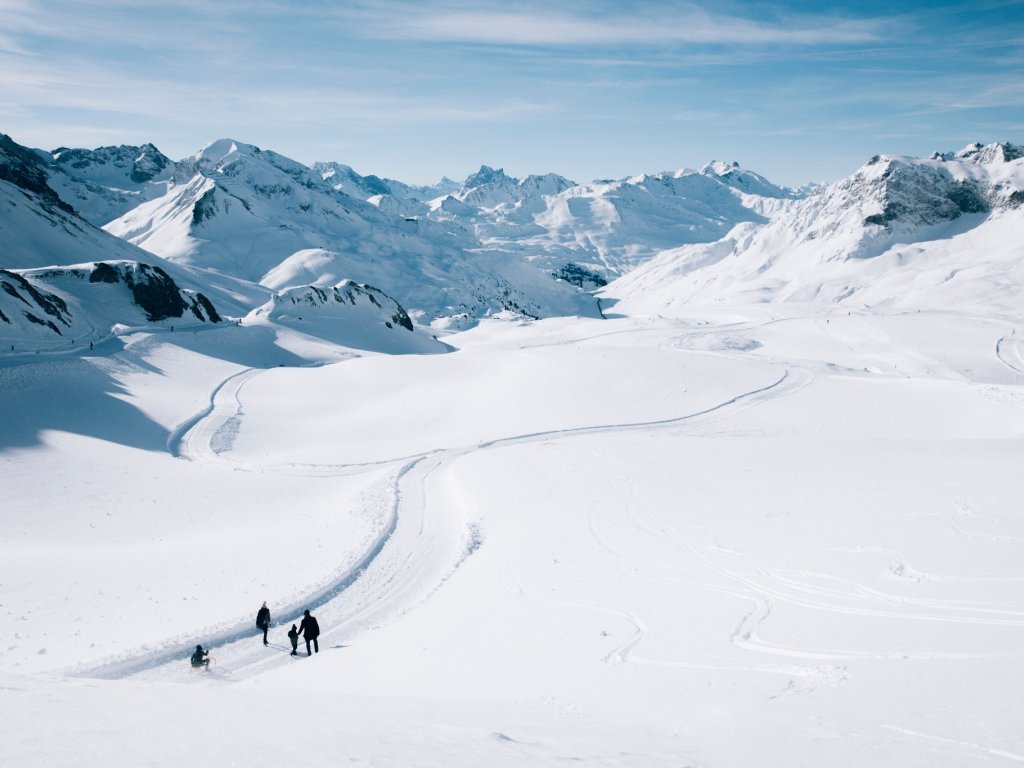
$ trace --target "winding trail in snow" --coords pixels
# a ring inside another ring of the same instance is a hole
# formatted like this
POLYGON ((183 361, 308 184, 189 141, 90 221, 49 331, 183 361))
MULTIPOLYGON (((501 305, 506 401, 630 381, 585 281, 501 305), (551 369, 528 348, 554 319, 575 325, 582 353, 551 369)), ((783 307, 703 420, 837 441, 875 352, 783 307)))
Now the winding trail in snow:
MULTIPOLYGON (((473 452, 527 443, 587 435, 659 429, 714 420, 798 390, 810 382, 810 374, 786 370, 772 383, 741 393, 693 413, 658 420, 628 422, 539 431, 504 437, 457 448, 443 449, 361 465, 283 465, 275 469, 294 475, 340 475, 391 465, 392 470, 377 492, 383 524, 372 544, 353 562, 275 612, 278 625, 297 621, 306 607, 316 614, 324 631, 320 639, 327 645, 389 621, 418 606, 443 584, 479 543, 474 531, 440 485, 439 475, 455 461, 473 452)), ((161 680, 183 680, 189 676, 187 660, 197 636, 216 651, 218 676, 237 680, 292 661, 285 648, 275 646, 284 653, 267 653, 253 624, 245 619, 204 629, 88 667, 68 671, 78 676, 117 679, 132 676, 161 680)), ((230 447, 230 433, 241 415, 240 392, 247 382, 265 370, 248 368, 224 379, 211 393, 208 405, 176 428, 168 440, 168 450, 173 456, 204 463, 225 462, 244 469, 222 456, 230 447)), ((636 639, 617 656, 623 662, 645 633, 640 622, 636 639)), ((267 465, 248 465, 254 471, 267 471, 267 465)))
POLYGON ((1002 364, 1013 373, 1020 377, 1024 377, 1024 339, 1017 337, 1017 331, 1015 327, 1007 334, 998 339, 995 346, 995 355, 1002 364))

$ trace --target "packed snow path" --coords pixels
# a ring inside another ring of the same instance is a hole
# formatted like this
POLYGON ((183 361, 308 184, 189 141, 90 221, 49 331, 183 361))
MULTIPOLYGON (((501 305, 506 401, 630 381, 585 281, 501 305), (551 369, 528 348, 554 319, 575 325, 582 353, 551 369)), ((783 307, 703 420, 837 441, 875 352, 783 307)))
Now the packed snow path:
MULTIPOLYGON (((797 371, 783 371, 777 380, 767 386, 743 392, 698 412, 653 421, 598 425, 509 436, 455 449, 439 449, 420 455, 371 463, 394 466, 386 482, 371 496, 388 510, 381 518, 387 521, 372 545, 355 564, 286 606, 275 606, 275 623, 278 627, 300 622, 303 610, 309 608, 319 620, 323 633, 320 639, 327 648, 413 609, 439 587, 480 542, 457 500, 453 499, 440 478, 444 468, 472 452, 544 441, 605 433, 641 432, 710 422, 769 399, 785 396, 809 384, 810 375, 797 371)), ((204 647, 215 649, 216 676, 240 680, 291 660, 289 648, 273 644, 282 653, 269 655, 258 641, 258 632, 249 623, 209 628, 187 634, 188 639, 171 641, 155 650, 145 650, 77 673, 84 676, 111 678, 139 676, 149 679, 181 680, 190 672, 182 662, 193 646, 193 638, 204 638, 204 647)), ((243 414, 241 391, 261 370, 247 369, 224 380, 211 392, 210 405, 173 432, 167 446, 173 455, 199 462, 225 461, 243 414)), ((302 475, 337 475, 363 471, 367 465, 247 464, 235 468, 263 472, 268 471, 302 475)))

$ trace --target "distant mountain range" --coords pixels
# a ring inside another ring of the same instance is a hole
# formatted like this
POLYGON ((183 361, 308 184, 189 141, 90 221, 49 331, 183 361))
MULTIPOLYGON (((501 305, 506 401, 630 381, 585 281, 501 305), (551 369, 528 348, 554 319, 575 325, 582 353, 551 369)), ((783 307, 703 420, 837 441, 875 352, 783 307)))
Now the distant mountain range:
MULTIPOLYGON (((1024 216, 1024 150, 1010 143, 978 145, 925 158, 875 156, 849 177, 827 186, 787 189, 733 163, 712 162, 701 168, 579 184, 553 173, 520 179, 485 165, 460 183, 447 179, 429 187, 358 173, 348 166, 326 161, 309 167, 271 151, 228 139, 218 141, 175 163, 151 145, 35 151, 0 135, 0 233, 3 237, 0 348, 33 346, 46 340, 102 337, 116 323, 203 322, 252 315, 269 322, 297 301, 311 302, 315 316, 331 317, 332 337, 359 346, 338 324, 358 311, 363 326, 410 333, 397 316, 438 332, 502 313, 538 317, 572 314, 598 316, 594 290, 621 312, 658 312, 686 304, 763 301, 835 302, 935 306, 964 300, 1007 309, 1019 301, 1024 280, 1020 245, 1024 216), (140 286, 160 284, 166 309, 153 313, 139 302, 140 286), (326 301, 343 294, 354 301, 326 301)), ((420 345, 381 343, 386 348, 419 349, 420 345)))
POLYGON ((868 305, 917 309, 972 308, 978 311, 1020 314, 1024 290, 1024 148, 1006 143, 986 145, 973 144, 957 152, 937 153, 928 159, 876 155, 849 177, 782 204, 762 222, 737 224, 718 240, 668 249, 608 287, 605 298, 619 298, 618 311, 647 313, 668 311, 689 304, 770 302, 842 303, 852 308, 868 305))

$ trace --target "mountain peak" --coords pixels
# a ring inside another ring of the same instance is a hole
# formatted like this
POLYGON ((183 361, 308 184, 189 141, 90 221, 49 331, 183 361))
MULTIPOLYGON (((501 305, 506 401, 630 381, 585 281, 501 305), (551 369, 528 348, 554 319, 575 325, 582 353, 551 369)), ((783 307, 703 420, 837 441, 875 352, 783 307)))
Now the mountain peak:
POLYGON ((481 165, 480 169, 476 173, 469 176, 463 184, 463 189, 470 189, 472 188, 503 181, 510 181, 517 184, 517 180, 507 176, 504 172, 504 168, 495 169, 486 165, 481 165))
POLYGON ((228 138, 212 141, 192 157, 197 161, 217 162, 229 159, 233 155, 257 156, 262 153, 258 147, 228 138))

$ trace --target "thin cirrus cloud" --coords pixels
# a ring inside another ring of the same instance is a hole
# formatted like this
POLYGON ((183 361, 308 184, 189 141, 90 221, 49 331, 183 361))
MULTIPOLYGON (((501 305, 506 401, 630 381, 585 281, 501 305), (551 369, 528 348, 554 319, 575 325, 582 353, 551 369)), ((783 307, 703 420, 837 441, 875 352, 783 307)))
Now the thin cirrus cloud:
POLYGON ((880 41, 892 30, 892 20, 886 25, 879 20, 839 18, 819 15, 787 14, 775 21, 765 21, 709 12, 693 4, 674 4, 648 7, 647 12, 595 14, 592 7, 586 13, 536 6, 514 8, 477 3, 471 4, 427 5, 403 3, 376 3, 371 6, 357 6, 335 13, 335 17, 357 22, 366 33, 380 38, 499 45, 553 46, 711 44, 736 45, 798 45, 859 44, 880 41))

